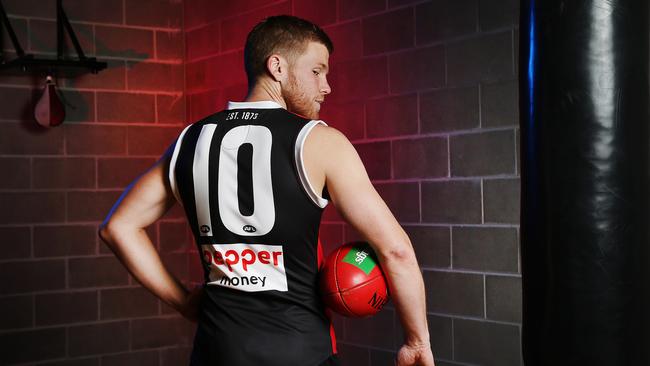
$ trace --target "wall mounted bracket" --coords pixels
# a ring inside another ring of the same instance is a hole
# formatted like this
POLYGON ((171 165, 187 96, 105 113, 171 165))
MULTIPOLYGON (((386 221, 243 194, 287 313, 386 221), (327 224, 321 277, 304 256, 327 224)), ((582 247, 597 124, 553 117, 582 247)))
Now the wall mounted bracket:
POLYGON ((15 50, 17 57, 11 60, 0 59, 0 73, 7 74, 20 74, 26 72, 38 74, 53 74, 60 77, 72 77, 91 72, 95 74, 107 67, 107 63, 98 61, 93 57, 86 57, 65 12, 62 6, 62 0, 57 0, 57 55, 56 59, 37 58, 34 55, 25 53, 10 23, 4 8, 0 1, 0 25, 5 27, 15 50), (64 58, 64 39, 66 31, 77 53, 77 59, 64 58))

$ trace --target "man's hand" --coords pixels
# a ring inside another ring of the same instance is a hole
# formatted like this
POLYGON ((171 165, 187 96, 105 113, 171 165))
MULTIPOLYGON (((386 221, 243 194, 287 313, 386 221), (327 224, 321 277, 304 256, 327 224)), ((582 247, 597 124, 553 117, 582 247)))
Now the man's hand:
POLYGON ((397 355, 397 366, 435 366, 433 357, 430 345, 428 344, 416 345, 410 345, 406 344, 401 347, 397 355))
POLYGON ((198 321, 199 311, 200 307, 201 299, 204 293, 204 289, 202 285, 197 285, 188 293, 184 303, 182 305, 178 310, 185 318, 195 323, 198 321))

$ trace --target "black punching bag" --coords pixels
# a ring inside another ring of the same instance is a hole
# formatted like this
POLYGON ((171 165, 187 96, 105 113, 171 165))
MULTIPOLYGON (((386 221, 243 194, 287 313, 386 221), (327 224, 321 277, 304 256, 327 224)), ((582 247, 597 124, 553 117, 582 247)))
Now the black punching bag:
POLYGON ((650 268, 649 95, 649 55, 648 0, 523 0, 521 10, 519 62, 522 184, 521 201, 521 246, 523 301, 522 349, 525 365, 634 366, 650 366, 650 300, 650 268))

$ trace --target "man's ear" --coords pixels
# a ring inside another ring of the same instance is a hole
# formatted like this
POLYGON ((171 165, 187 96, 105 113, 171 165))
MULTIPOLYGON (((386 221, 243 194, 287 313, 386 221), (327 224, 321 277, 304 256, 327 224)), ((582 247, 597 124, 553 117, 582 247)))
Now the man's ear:
POLYGON ((272 78, 277 82, 281 83, 285 81, 287 76, 287 63, 285 59, 281 56, 277 54, 273 54, 268 57, 266 65, 269 72, 272 78))

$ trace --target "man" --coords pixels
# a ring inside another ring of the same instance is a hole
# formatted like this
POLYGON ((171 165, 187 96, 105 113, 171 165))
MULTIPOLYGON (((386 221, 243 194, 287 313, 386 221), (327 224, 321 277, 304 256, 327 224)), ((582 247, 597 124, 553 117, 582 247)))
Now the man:
POLYGON ((327 35, 314 24, 292 16, 269 17, 256 26, 248 36, 245 47, 245 64, 250 90, 244 102, 229 102, 228 109, 214 114, 188 126, 158 162, 127 189, 101 227, 100 235, 140 283, 187 318, 198 322, 190 365, 338 365, 332 325, 318 296, 317 275, 322 260, 318 231, 322 212, 330 199, 340 213, 375 249, 388 281, 390 292, 405 333, 405 343, 398 352, 398 365, 434 365, 427 326, 423 280, 409 239, 374 188, 354 147, 342 133, 317 119, 321 105, 331 90, 327 82, 328 60, 333 47, 327 35), (182 204, 196 239, 205 274, 205 285, 189 292, 163 266, 144 229, 163 215, 177 201, 182 204))

